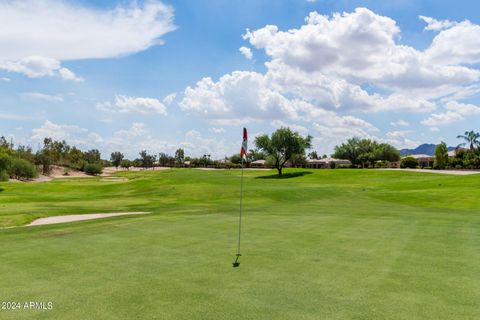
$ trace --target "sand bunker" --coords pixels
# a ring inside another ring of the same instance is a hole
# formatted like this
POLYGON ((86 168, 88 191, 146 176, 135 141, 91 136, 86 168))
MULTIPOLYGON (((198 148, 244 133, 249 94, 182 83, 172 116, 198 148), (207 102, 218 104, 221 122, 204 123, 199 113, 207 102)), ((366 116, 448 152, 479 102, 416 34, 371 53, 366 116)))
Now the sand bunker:
POLYGON ((36 219, 31 223, 25 226, 35 226, 42 225, 55 224, 71 222, 89 220, 105 218, 118 216, 129 215, 147 214, 149 212, 125 212, 121 213, 108 213, 86 214, 72 215, 56 216, 36 219))

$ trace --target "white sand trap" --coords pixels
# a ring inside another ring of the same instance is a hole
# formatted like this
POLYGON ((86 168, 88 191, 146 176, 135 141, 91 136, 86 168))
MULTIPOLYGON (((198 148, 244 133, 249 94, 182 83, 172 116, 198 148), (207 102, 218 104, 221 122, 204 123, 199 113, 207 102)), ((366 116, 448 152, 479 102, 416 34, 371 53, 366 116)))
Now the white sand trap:
POLYGON ((86 214, 72 215, 56 216, 41 218, 35 220, 26 226, 35 226, 42 225, 55 224, 71 222, 89 220, 105 218, 118 216, 129 215, 133 215, 146 214, 149 212, 124 212, 122 213, 108 213, 86 214))

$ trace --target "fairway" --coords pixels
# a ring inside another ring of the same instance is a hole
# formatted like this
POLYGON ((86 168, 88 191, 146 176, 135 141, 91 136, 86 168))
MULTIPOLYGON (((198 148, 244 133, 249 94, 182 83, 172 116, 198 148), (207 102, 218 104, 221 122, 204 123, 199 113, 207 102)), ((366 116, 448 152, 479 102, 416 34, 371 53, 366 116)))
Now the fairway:
POLYGON ((52 310, 0 310, 0 319, 324 319, 479 319, 480 312, 480 175, 458 176, 410 172, 344 169, 330 170, 286 169, 286 178, 276 179, 273 171, 245 171, 244 190, 244 210, 241 267, 232 268, 236 246, 240 170, 209 171, 186 169, 173 169, 160 171, 122 172, 115 175, 128 179, 106 180, 101 178, 65 179, 42 183, 0 183, 0 226, 6 229, 0 229, 0 301, 21 302, 53 302, 52 310), (45 226, 22 227, 35 219, 54 215, 100 213, 150 212, 146 215, 126 216, 45 226))

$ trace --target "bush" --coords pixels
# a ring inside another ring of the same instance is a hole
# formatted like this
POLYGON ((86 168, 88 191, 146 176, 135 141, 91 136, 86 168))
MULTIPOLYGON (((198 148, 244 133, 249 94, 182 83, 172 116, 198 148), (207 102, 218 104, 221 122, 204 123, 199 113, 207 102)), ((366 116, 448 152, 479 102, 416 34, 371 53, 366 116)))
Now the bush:
POLYGON ((100 163, 93 164, 89 164, 91 163, 84 165, 84 172, 90 175, 102 174, 102 169, 103 169, 100 163))
POLYGON ((464 167, 468 169, 476 169, 480 167, 480 159, 478 156, 472 155, 468 155, 464 161, 464 167))
POLYGON ((130 160, 126 159, 125 159, 121 161, 120 165, 121 167, 127 169, 128 171, 129 167, 133 166, 132 165, 132 162, 130 160))
POLYGON ((391 162, 384 160, 380 160, 382 161, 378 161, 375 163, 375 167, 380 168, 390 168, 391 164, 391 162))
POLYGON ((1 170, 0 173, 0 181, 8 181, 9 179, 9 175, 5 170, 1 170))
POLYGON ((418 164, 418 160, 412 157, 406 157, 402 159, 400 165, 401 168, 417 168, 418 164))
POLYGON ((31 163, 25 160, 21 159, 14 159, 12 163, 11 172, 11 176, 16 179, 22 180, 27 179, 31 179, 37 176, 37 172, 35 166, 31 163))
POLYGON ((6 172, 10 172, 10 171, 12 164, 12 159, 9 155, 1 153, 0 156, 0 171, 6 172))

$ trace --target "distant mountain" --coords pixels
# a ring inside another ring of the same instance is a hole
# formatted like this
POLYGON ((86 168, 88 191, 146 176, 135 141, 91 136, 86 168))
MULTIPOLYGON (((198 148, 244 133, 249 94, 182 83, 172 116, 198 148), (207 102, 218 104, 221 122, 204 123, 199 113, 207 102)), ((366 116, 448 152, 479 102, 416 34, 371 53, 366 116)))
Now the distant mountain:
MULTIPOLYGON (((429 155, 433 156, 434 154, 436 144, 423 144, 414 149, 403 149, 399 150, 401 155, 403 156, 413 154, 422 154, 429 155)), ((448 151, 456 150, 455 149, 455 147, 448 147, 448 151)))

